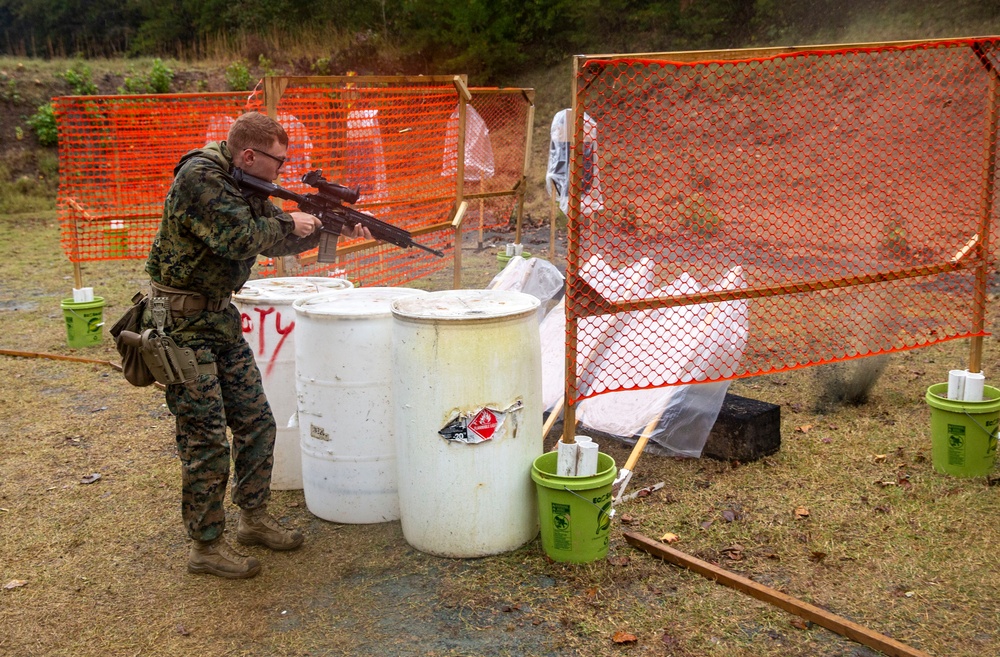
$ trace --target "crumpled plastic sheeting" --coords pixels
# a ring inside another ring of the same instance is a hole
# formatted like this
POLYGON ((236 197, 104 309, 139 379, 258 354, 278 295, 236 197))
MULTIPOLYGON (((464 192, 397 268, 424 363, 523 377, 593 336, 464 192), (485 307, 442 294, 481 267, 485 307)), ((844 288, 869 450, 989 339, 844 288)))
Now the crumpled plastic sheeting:
MULTIPOLYGON (((551 197, 557 201, 563 213, 568 213, 569 143, 569 134, 566 123, 571 110, 565 109, 555 113, 550 129, 550 146, 546 177, 546 189, 551 197)), ((584 194, 581 200, 581 212, 585 217, 604 208, 604 200, 600 183, 600 172, 597 165, 598 134, 596 121, 585 113, 584 120, 583 166, 582 179, 584 194)))
MULTIPOLYGON (((601 381, 614 381, 616 385, 642 387, 647 389, 608 392, 577 403, 576 418, 580 424, 631 443, 652 421, 657 420, 647 448, 649 452, 699 458, 727 393, 729 381, 650 388, 666 384, 662 372, 681 372, 681 380, 730 377, 745 348, 749 329, 747 300, 739 300, 582 318, 580 335, 603 335, 607 339, 579 346, 578 355, 582 363, 592 362, 593 375, 581 379, 581 392, 587 393, 601 381), (636 370, 634 363, 655 363, 655 366, 636 370), (611 361, 604 354, 616 354, 611 361)), ((540 328, 542 350, 543 404, 549 409, 563 396, 565 360, 565 306, 561 303, 547 315, 540 328)), ((580 271, 590 285, 612 301, 647 296, 653 280, 646 259, 618 271, 595 256, 580 271)), ((717 281, 706 287, 685 273, 669 285, 656 291, 656 296, 671 296, 742 287, 746 284, 741 266, 733 268, 717 281)))
MULTIPOLYGON (((474 182, 492 179, 495 174, 494 155, 486 122, 470 104, 466 106, 466 128, 464 174, 464 181, 474 182)), ((457 172, 457 152, 459 112, 456 108, 448 120, 442 170, 442 176, 454 176, 457 172)))
POLYGON ((537 258, 525 258, 521 256, 513 256, 503 270, 495 276, 485 289, 517 291, 529 294, 539 299, 538 320, 542 321, 548 312, 552 309, 563 292, 564 284, 564 277, 557 267, 548 261, 537 258))

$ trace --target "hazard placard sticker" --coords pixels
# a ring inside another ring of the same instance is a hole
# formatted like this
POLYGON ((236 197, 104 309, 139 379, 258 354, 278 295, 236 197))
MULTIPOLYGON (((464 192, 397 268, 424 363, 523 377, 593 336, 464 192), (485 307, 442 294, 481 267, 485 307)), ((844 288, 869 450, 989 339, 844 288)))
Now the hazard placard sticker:
POLYGON ((482 407, 469 412, 462 412, 453 417, 439 432, 442 437, 450 441, 463 442, 469 444, 476 444, 492 440, 495 437, 500 435, 509 414, 519 410, 524 406, 520 400, 503 410, 488 407, 482 407))

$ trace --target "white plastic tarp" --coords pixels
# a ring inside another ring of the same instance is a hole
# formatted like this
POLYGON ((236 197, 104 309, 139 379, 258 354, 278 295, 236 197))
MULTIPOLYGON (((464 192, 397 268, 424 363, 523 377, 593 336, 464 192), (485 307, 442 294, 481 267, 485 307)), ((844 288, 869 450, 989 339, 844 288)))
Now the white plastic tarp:
POLYGON ((503 270, 495 276, 485 289, 517 291, 532 295, 541 302, 538 310, 540 323, 562 294, 564 283, 564 277, 557 267, 545 260, 537 258, 525 258, 521 256, 513 256, 503 270))
MULTIPOLYGON (((580 336, 606 336, 603 340, 577 346, 579 359, 589 364, 595 375, 581 378, 581 393, 589 394, 604 381, 613 381, 621 387, 641 387, 665 383, 655 372, 682 372, 681 379, 725 378, 733 374, 745 348, 749 328, 747 300, 699 304, 580 319, 580 336)), ((626 440, 633 439, 651 422, 660 417, 650 439, 648 451, 699 458, 725 398, 729 381, 607 392, 577 403, 576 418, 580 424, 626 440)), ((581 275, 606 298, 617 300, 646 296, 653 279, 647 259, 618 271, 595 255, 581 270, 581 275)), ((561 303, 550 312, 541 325, 543 404, 550 409, 564 394, 565 307, 561 303)), ((704 286, 685 273, 655 293, 658 297, 744 287, 743 268, 736 266, 711 285, 704 286)))
POLYGON ((360 187, 359 203, 380 203, 389 201, 386 165, 377 109, 356 109, 349 112, 347 122, 347 163, 342 184, 352 187, 360 187))
MULTIPOLYGON (((495 175, 495 167, 493 150, 491 144, 488 127, 485 121, 472 105, 466 105, 466 124, 464 178, 465 182, 475 182, 490 179, 495 175)), ((455 176, 457 172, 457 152, 459 111, 457 108, 450 116, 446 132, 442 171, 442 176, 455 176)))
MULTIPOLYGON (((550 146, 546 177, 546 188, 550 196, 556 199, 563 213, 568 213, 569 143, 569 132, 566 122, 571 110, 565 109, 555 113, 550 130, 550 146)), ((581 211, 584 216, 589 216, 594 212, 604 209, 604 201, 600 181, 600 173, 597 161, 598 147, 598 138, 597 123, 585 112, 584 117, 584 140, 581 146, 583 153, 583 170, 581 174, 584 187, 584 195, 581 200, 581 211)))

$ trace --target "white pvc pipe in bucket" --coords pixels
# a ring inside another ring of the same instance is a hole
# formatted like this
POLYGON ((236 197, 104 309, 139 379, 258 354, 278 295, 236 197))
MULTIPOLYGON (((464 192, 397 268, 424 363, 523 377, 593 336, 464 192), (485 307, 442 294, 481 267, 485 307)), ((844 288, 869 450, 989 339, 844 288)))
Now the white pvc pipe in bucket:
POLYGON ((324 291, 336 291, 353 288, 352 283, 346 279, 325 277, 290 277, 249 280, 232 299, 241 314, 243 334, 252 350, 262 377, 263 387, 277 424, 271 485, 274 490, 297 490, 302 488, 301 461, 299 450, 299 431, 296 424, 295 363, 295 315, 291 307, 295 300, 324 291))
POLYGON ((360 524, 399 520, 396 447, 393 430, 392 359, 392 319, 390 305, 393 300, 428 294, 418 289, 375 287, 323 294, 298 300, 293 305, 297 317, 296 372, 302 463, 303 492, 308 510, 319 518, 335 522, 360 524))
POLYGON ((397 300, 393 304, 393 389, 396 400, 395 424, 401 525, 405 540, 416 549, 435 555, 460 558, 484 556, 514 550, 534 538, 538 531, 535 488, 530 476, 533 460, 542 453, 541 356, 536 297, 518 292, 490 290, 454 290, 397 300))

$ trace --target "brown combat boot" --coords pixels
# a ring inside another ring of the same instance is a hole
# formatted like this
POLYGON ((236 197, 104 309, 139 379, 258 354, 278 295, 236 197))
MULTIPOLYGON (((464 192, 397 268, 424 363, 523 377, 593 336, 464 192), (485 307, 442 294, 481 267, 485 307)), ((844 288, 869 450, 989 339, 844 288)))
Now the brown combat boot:
POLYGON ((258 574, 261 566, 258 560, 252 557, 246 557, 235 552, 221 536, 211 541, 194 541, 190 551, 188 565, 188 572, 198 574, 210 574, 225 578, 237 579, 250 578, 258 574))
POLYGON ((273 550, 283 551, 295 549, 303 543, 303 536, 301 532, 285 528, 266 511, 266 505, 252 510, 242 509, 239 520, 237 532, 237 540, 244 545, 254 545, 261 544, 273 550))

